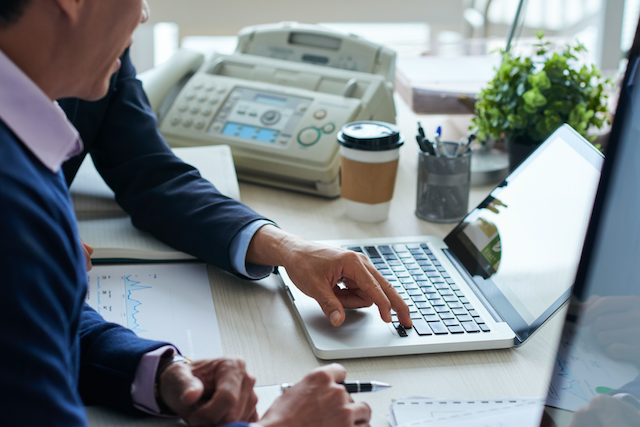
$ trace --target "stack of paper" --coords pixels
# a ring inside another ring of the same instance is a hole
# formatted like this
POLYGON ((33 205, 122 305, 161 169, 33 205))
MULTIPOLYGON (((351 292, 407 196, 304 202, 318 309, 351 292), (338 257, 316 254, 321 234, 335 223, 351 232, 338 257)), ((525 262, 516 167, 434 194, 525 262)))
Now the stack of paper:
POLYGON ((394 427, 427 427, 431 426, 444 427, 538 427, 541 419, 544 406, 544 399, 538 398, 496 399, 479 400, 469 399, 457 399, 453 400, 422 398, 404 398, 393 401, 390 407, 389 422, 394 427))

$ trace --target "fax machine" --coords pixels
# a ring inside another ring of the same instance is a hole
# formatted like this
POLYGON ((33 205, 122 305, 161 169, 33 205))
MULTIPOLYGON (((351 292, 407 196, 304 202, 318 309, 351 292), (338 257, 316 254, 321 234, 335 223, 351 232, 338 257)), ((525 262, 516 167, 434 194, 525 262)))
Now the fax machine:
POLYGON ((217 144, 228 144, 231 148, 239 179, 329 197, 337 197, 339 193, 339 152, 335 135, 345 123, 358 120, 377 120, 395 123, 395 108, 393 98, 396 52, 353 35, 347 35, 318 26, 293 23, 281 23, 244 28, 240 33, 236 52, 231 55, 216 54, 205 63, 201 54, 181 50, 167 63, 140 76, 154 109, 158 113, 160 130, 170 145, 175 147, 217 144))

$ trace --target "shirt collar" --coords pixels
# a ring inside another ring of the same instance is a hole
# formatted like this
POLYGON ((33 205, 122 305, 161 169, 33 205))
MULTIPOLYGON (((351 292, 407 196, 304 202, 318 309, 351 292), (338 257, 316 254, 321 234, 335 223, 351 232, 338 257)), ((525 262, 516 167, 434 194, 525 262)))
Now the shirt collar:
POLYGON ((0 50, 0 118, 15 134, 30 151, 52 172, 57 173, 64 161, 82 151, 83 146, 78 133, 56 101, 51 101, 41 89, 0 50))

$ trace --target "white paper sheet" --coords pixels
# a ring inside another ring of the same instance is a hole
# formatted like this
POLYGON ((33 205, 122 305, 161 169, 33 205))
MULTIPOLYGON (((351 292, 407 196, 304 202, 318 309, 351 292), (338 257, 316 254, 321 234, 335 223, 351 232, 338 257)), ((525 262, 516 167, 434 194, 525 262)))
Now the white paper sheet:
POLYGON ((595 342, 588 327, 580 327, 573 324, 566 324, 553 372, 547 400, 547 405, 567 410, 574 411, 588 404, 593 397, 599 394, 605 394, 630 382, 638 375, 638 369, 630 363, 619 362, 609 358, 595 342))
POLYGON ((223 355, 221 340, 207 272, 206 264, 195 263, 191 264, 159 264, 96 266, 88 273, 89 287, 86 302, 107 320, 127 327, 143 338, 164 341, 174 344, 184 355, 192 360, 206 358, 217 358, 223 355))
POLYGON ((453 400, 422 398, 405 398, 394 401, 390 408, 390 424, 395 427, 420 427, 424 426, 457 427, 537 427, 543 412, 544 399, 538 398, 494 399, 479 400, 475 399, 457 399, 453 400))

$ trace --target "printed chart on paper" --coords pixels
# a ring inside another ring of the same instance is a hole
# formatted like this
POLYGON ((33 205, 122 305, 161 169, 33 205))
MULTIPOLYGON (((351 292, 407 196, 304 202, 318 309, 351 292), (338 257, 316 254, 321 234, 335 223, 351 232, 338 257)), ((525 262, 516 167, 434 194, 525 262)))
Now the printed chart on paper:
POLYGON ((145 265, 96 266, 88 273, 88 284, 87 303, 108 321, 127 327, 143 338, 170 342, 178 347, 183 354, 193 359, 222 357, 220 337, 206 268, 205 264, 149 264, 145 265))

